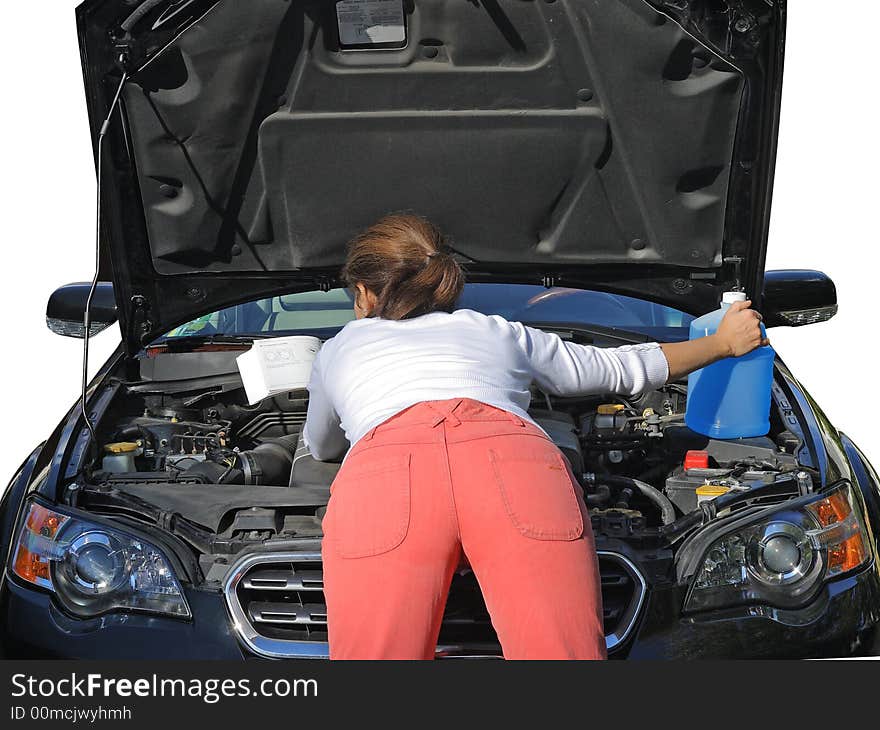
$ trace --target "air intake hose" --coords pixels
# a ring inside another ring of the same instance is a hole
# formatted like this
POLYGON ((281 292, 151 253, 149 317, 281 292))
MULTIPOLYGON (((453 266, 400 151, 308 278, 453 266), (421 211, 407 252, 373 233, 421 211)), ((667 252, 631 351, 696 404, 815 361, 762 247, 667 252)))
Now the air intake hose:
POLYGON ((195 465, 186 471, 186 476, 199 478, 206 483, 222 484, 287 486, 289 482, 297 440, 297 436, 286 436, 262 443, 251 451, 227 452, 221 461, 207 460, 195 465))

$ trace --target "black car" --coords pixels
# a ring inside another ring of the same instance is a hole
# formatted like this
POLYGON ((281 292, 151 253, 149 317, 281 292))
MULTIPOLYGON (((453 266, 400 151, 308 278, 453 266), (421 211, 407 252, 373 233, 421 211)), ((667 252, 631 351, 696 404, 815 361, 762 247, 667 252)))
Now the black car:
MULTIPOLYGON (((447 232, 470 280, 459 306, 523 321, 574 341, 603 346, 685 338, 692 318, 717 308, 722 292, 744 287, 771 327, 819 323, 836 313, 835 286, 818 271, 764 271, 781 91, 785 16, 784 0, 483 0, 145 0, 89 0, 77 9, 82 61, 102 187, 99 245, 101 284, 64 286, 49 301, 48 325, 61 334, 83 337, 119 321, 123 342, 48 440, 36 449, 13 478, 0 507, 0 543, 5 562, 0 598, 0 649, 6 657, 135 658, 326 657, 327 647, 320 553, 321 520, 338 465, 313 461, 299 440, 309 394, 296 389, 249 405, 235 361, 256 339, 295 333, 329 338, 354 316, 338 275, 348 239, 389 210, 417 210, 447 232)), ((880 613, 878 476, 856 446, 835 427, 777 359, 769 434, 727 441, 701 437, 683 424, 688 385, 681 381, 630 399, 610 394, 562 400, 534 390, 531 412, 581 476, 599 552, 609 656, 667 658, 823 656, 870 652, 880 613)), ((499 646, 473 575, 464 569, 453 579, 437 656, 499 656, 499 646)), ((543 587, 522 585, 522 601, 543 587)))

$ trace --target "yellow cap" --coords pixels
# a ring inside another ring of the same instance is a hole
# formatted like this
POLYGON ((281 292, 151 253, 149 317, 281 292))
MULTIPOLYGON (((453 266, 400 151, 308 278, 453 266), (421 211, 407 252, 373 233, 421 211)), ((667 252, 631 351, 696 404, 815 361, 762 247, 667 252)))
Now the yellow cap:
POLYGON ((134 442, 120 442, 105 445, 105 451, 112 454, 119 454, 132 453, 138 451, 140 448, 140 443, 134 442))
POLYGON ((597 411, 598 415, 613 415, 622 411, 625 409, 625 406, 621 404, 603 404, 598 406, 597 411))
POLYGON ((700 497, 713 498, 721 496, 729 492, 730 488, 725 486, 717 485, 707 485, 709 484, 700 486, 696 490, 696 494, 700 497))

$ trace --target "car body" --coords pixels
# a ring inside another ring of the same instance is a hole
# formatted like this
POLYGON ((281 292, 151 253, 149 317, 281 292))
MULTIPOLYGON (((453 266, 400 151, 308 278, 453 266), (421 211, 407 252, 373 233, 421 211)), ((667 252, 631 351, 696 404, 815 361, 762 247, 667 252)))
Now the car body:
MULTIPOLYGON (((786 5, 762 0, 654 2, 639 0, 455 3, 438 0, 154 1, 88 0, 78 10, 80 43, 97 156, 102 174, 101 284, 64 286, 49 300, 47 323, 58 333, 83 337, 119 320, 123 342, 52 434, 22 465, 0 502, 0 647, 4 656, 86 658, 319 658, 327 655, 320 554, 321 520, 338 465, 313 461, 299 439, 309 397, 304 390, 247 403, 235 359, 259 338, 296 334, 330 338, 354 315, 338 276, 348 238, 388 210, 417 209, 445 229, 470 281, 458 306, 515 319, 595 347, 686 338, 690 320, 717 307, 722 291, 745 287, 771 327, 811 325, 836 313, 835 285, 819 271, 764 272, 782 73, 786 5)), ((726 442, 697 435, 681 423, 688 389, 680 382, 629 399, 606 393, 561 400, 535 390, 530 413, 561 449, 586 492, 599 556, 609 656, 621 658, 720 658, 848 655, 873 651, 879 608, 880 480, 860 450, 832 425, 780 359, 776 362, 769 434, 726 442)), ((500 649, 473 575, 465 569, 454 578, 436 656, 500 656, 500 649)))

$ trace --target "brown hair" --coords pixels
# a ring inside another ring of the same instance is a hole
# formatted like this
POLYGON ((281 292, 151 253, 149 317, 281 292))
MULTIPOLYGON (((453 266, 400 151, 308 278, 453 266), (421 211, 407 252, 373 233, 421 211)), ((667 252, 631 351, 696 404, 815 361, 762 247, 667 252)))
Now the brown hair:
POLYGON ((384 217, 350 242, 347 260, 342 273, 343 279, 351 289, 360 283, 376 295, 378 301, 370 316, 396 320, 402 320, 437 311, 452 312, 464 285, 464 275, 461 268, 450 252, 443 237, 434 225, 420 216, 408 214, 395 214, 384 217))

